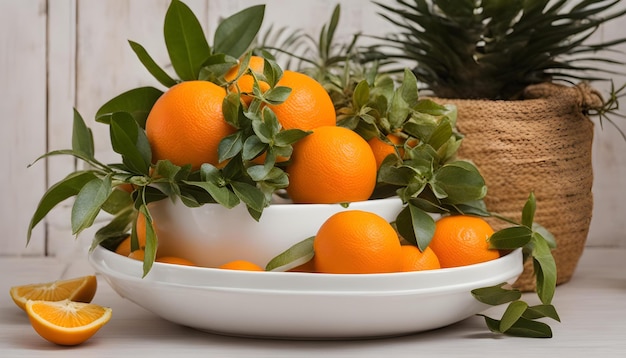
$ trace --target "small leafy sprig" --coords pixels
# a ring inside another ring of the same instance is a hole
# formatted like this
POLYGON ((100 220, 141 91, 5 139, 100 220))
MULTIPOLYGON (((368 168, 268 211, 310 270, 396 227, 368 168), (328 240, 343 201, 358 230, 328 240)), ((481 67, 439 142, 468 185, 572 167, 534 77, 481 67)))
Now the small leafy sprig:
MULTIPOLYGON (((509 303, 501 319, 497 320, 484 315, 485 321, 491 331, 510 335, 543 338, 553 337, 550 325, 535 320, 547 317, 560 321, 556 308, 551 304, 555 292, 557 271, 556 264, 550 250, 556 247, 556 242, 551 234, 533 221, 536 208, 536 201, 533 193, 531 193, 522 211, 522 223, 510 222, 514 225, 503 229, 493 234, 490 239, 490 248, 502 250, 511 250, 522 248, 524 262, 530 258, 533 263, 533 270, 536 281, 536 291, 541 304, 532 306, 521 300, 521 291, 507 287, 505 283, 491 287, 477 289, 472 291, 475 298, 484 303, 491 305, 499 305, 509 303)), ((510 219, 500 218, 509 221, 510 219)))

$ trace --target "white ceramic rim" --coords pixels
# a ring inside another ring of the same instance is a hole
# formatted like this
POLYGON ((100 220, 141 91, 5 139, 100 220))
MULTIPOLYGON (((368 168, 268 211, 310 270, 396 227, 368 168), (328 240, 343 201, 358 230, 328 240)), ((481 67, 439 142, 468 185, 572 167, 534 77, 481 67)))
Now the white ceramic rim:
POLYGON ((329 294, 356 293, 364 294, 417 293, 433 293, 453 289, 464 290, 487 286, 503 282, 507 282, 518 277, 523 270, 522 255, 520 248, 500 258, 486 262, 467 266, 424 271, 372 274, 330 274, 295 272, 265 272, 243 271, 167 264, 155 262, 149 274, 142 279, 142 262, 119 255, 98 245, 89 256, 89 261, 96 270, 106 276, 148 284, 153 284, 200 289, 245 291, 249 292, 294 293, 299 292, 308 294, 325 292, 329 294))

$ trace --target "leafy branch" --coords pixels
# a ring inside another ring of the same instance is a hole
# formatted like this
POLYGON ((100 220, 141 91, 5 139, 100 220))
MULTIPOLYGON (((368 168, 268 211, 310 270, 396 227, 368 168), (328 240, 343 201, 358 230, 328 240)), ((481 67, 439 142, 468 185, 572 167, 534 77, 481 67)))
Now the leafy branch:
POLYGON ((141 213, 147 218, 146 253, 144 261, 144 275, 148 273, 154 261, 158 242, 149 210, 149 203, 167 198, 180 200, 187 206, 194 207, 209 203, 218 203, 229 208, 244 203, 253 217, 258 220, 264 208, 269 205, 272 193, 287 186, 288 180, 285 172, 276 162, 277 156, 290 156, 293 143, 309 133, 298 130, 284 130, 267 104, 280 104, 288 97, 290 89, 276 85, 282 75, 282 70, 272 59, 266 59, 263 73, 255 73, 248 69, 249 53, 245 54, 261 25, 265 6, 254 6, 243 10, 223 20, 216 30, 212 46, 209 46, 198 20, 188 7, 179 0, 172 0, 165 17, 164 36, 169 56, 178 79, 172 76, 159 66, 142 46, 131 41, 130 46, 147 69, 166 88, 188 80, 210 80, 226 88, 228 93, 222 104, 225 120, 237 130, 234 134, 221 140, 218 151, 219 159, 229 162, 221 169, 205 163, 199 170, 192 171, 190 165, 178 166, 165 159, 153 164, 152 151, 145 132, 145 123, 151 108, 163 92, 155 87, 142 87, 129 90, 106 102, 96 113, 96 121, 108 125, 112 149, 121 156, 121 163, 104 164, 96 159, 92 132, 78 112, 74 111, 72 148, 49 152, 34 161, 55 155, 70 155, 84 162, 89 169, 72 173, 51 187, 43 196, 29 225, 27 241, 30 241, 32 230, 58 203, 75 196, 71 217, 72 234, 77 235, 92 225, 99 214, 104 211, 114 216, 110 223, 101 228, 96 234, 93 245, 112 245, 125 237, 130 229, 134 248, 138 247, 136 239, 136 217, 141 213), (248 107, 240 100, 241 93, 231 89, 241 75, 250 74, 255 78, 254 93, 246 94, 254 98, 248 107), (232 81, 226 81, 224 75, 238 63, 240 71, 232 81), (271 86, 265 93, 259 90, 259 80, 267 83, 271 86), (131 188, 130 193, 119 189, 125 185, 131 188), (259 163, 253 160, 263 155, 265 159, 259 163))

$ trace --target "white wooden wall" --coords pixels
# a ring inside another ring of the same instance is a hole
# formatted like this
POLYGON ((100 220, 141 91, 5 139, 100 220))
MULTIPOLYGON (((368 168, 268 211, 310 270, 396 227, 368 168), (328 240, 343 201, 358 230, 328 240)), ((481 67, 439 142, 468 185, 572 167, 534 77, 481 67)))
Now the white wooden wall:
MULTIPOLYGON (((31 215, 45 189, 73 170, 76 164, 70 157, 55 157, 26 168, 38 156, 50 150, 70 148, 71 142, 72 107, 76 107, 94 131, 98 158, 106 162, 119 161, 108 145, 108 128, 92 120, 97 108, 107 100, 124 91, 142 85, 157 85, 150 75, 145 71, 128 46, 127 40, 131 39, 144 45, 160 65, 168 63, 162 35, 163 18, 170 0, 0 0, 0 112, 2 129, 0 135, 2 205, 0 209, 0 256, 21 255, 63 255, 84 247, 91 239, 92 231, 84 233, 77 241, 69 231, 69 203, 53 211, 45 222, 35 229, 30 245, 26 246, 26 232, 31 215)), ((391 26, 376 14, 377 7, 368 1, 356 0, 328 0, 302 1, 276 0, 185 0, 201 20, 207 34, 212 35, 219 18, 255 4, 266 3, 265 27, 270 25, 302 28, 317 36, 321 26, 329 17, 335 4, 340 3, 342 7, 339 35, 345 38, 358 31, 370 34, 388 33, 391 26)), ((588 245, 605 246, 626 246, 626 155, 626 143, 606 124, 604 131, 597 126, 594 148, 595 205, 588 245)), ((617 22, 600 30, 597 37, 607 39, 624 36, 617 22)), ((626 78, 620 77, 615 81, 622 84, 626 78)), ((626 61, 626 55, 621 54, 620 60, 626 61)), ((620 126, 626 130, 626 122, 620 126)))

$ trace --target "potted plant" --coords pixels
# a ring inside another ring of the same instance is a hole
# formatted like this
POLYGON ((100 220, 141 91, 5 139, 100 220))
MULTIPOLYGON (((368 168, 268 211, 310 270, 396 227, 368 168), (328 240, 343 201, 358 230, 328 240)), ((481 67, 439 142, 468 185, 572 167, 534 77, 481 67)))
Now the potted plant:
MULTIPOLYGON (((488 210, 515 217, 515 210, 525 198, 515 193, 533 190, 541 207, 535 219, 555 235, 557 248, 554 252, 558 270, 558 284, 567 282, 573 274, 585 244, 592 213, 592 178, 591 148, 593 136, 593 125, 588 116, 596 115, 618 128, 606 114, 617 109, 618 89, 613 88, 607 101, 587 83, 610 78, 612 66, 624 64, 605 55, 625 39, 588 44, 589 37, 604 23, 622 17, 626 10, 616 10, 619 0, 580 1, 515 0, 449 1, 444 0, 412 1, 397 0, 395 4, 377 3, 383 11, 382 15, 398 30, 381 38, 382 42, 375 50, 379 57, 391 62, 411 63, 416 77, 437 102, 454 103, 458 109, 458 129, 465 137, 458 156, 471 159, 481 171, 489 188, 485 201, 488 210)), ((531 264, 516 285, 525 290, 535 289, 531 264)))

